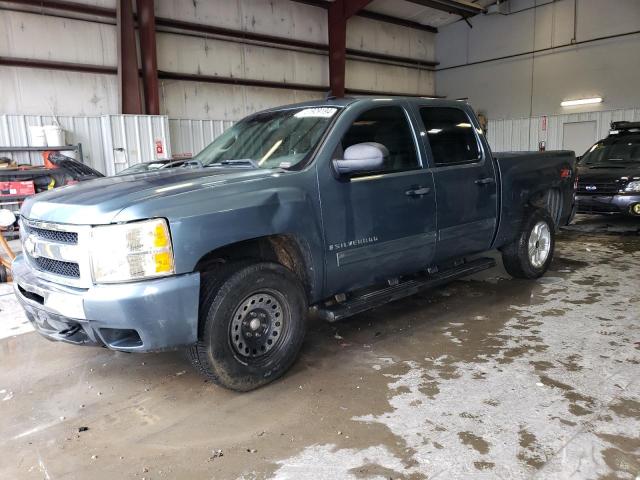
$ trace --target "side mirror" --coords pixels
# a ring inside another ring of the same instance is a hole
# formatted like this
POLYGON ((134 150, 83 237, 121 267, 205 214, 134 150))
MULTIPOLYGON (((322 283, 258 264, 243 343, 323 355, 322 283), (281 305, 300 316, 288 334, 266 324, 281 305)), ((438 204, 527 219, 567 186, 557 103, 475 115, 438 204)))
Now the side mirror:
POLYGON ((349 176, 354 174, 380 170, 389 154, 387 149, 384 145, 373 142, 367 142, 352 145, 344 151, 343 159, 333 159, 333 165, 338 174, 342 176, 349 176))

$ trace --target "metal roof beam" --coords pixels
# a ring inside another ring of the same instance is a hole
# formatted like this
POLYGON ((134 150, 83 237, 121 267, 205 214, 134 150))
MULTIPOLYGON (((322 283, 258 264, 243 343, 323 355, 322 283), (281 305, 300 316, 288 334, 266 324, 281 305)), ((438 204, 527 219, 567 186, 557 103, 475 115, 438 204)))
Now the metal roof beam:
POLYGON ((458 15, 464 18, 486 12, 486 9, 480 5, 463 0, 406 0, 412 3, 442 11, 452 14, 458 15))
MULTIPOLYGON (((439 32, 437 28, 429 25, 424 25, 417 22, 366 10, 361 10, 354 15, 361 17, 379 21, 386 23, 393 24, 410 28, 435 33, 439 32)), ((332 2, 325 0, 290 0, 297 3, 301 3, 320 8, 328 9, 332 2)))

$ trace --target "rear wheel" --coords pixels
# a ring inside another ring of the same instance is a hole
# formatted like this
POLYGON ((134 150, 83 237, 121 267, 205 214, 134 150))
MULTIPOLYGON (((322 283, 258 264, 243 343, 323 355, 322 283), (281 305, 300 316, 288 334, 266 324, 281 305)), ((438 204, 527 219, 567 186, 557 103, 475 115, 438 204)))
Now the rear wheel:
POLYGON ((304 338, 307 308, 306 297, 300 281, 293 273, 281 265, 273 263, 226 264, 211 274, 204 274, 201 289, 199 341, 189 351, 190 360, 200 372, 217 384, 233 390, 248 391, 273 381, 287 371, 296 359, 304 338))
POLYGON ((517 237, 513 242, 502 249, 502 256, 505 269, 510 275, 516 278, 535 279, 543 275, 547 270, 552 260, 555 243, 554 233, 555 229, 554 223, 549 213, 542 209, 536 209, 524 221, 517 237))

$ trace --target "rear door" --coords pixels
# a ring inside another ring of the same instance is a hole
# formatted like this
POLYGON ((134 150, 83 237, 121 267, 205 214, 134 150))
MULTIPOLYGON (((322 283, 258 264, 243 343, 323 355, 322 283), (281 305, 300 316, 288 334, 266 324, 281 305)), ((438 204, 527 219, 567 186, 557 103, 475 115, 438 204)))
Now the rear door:
POLYGON ((474 116, 469 114, 464 107, 450 106, 419 106, 419 116, 422 122, 421 137, 429 154, 436 190, 438 243, 434 261, 441 261, 467 254, 481 252, 490 248, 496 228, 498 200, 496 174, 490 152, 480 139, 480 129, 474 116))
POLYGON ((417 142, 417 133, 404 103, 396 101, 383 104, 371 101, 358 104, 342 115, 333 133, 332 158, 340 158, 345 149, 352 145, 365 142, 375 142, 385 146, 389 153, 381 169, 342 179, 333 171, 330 160, 320 165, 318 170, 323 222, 326 244, 326 280, 329 294, 347 291, 429 266, 435 251, 436 226, 435 193, 432 173, 423 167, 423 150, 417 142))

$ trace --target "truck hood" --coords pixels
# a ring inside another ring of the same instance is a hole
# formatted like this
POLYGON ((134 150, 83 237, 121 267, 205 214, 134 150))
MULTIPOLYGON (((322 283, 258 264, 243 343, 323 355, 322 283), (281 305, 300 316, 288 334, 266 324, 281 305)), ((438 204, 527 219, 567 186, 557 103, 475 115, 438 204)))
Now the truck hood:
POLYGON ((273 176, 276 171, 263 169, 248 169, 239 167, 215 168, 170 169, 138 174, 102 178, 59 188, 30 197, 23 204, 21 214, 28 219, 71 224, 90 224, 94 225, 111 223, 117 214, 126 207, 159 197, 169 197, 204 189, 211 189, 234 183, 254 181, 273 176))

